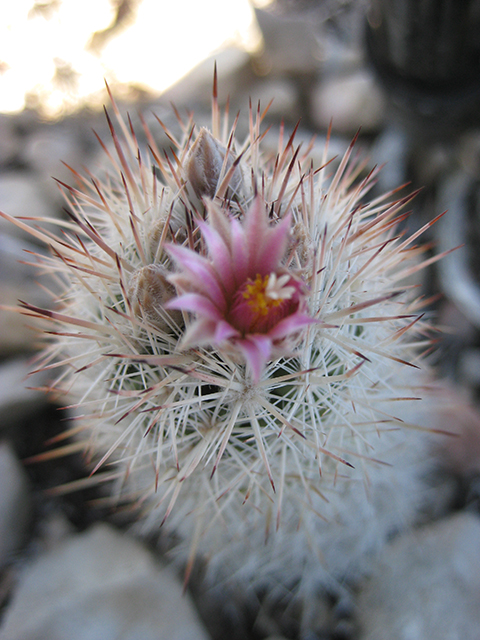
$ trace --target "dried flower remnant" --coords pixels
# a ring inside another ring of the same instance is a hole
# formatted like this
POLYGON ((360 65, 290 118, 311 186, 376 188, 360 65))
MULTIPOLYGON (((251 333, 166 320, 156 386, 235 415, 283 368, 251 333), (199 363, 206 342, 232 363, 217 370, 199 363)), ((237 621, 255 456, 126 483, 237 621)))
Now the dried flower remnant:
POLYGON ((396 230, 411 195, 396 201, 391 193, 367 202, 375 171, 361 178, 363 167, 352 160, 353 142, 335 168, 313 168, 309 150, 295 146, 295 130, 287 140, 281 130, 275 159, 263 157, 261 125, 265 112, 250 110, 247 140, 236 140, 236 121, 230 130, 222 125, 214 89, 211 133, 179 118, 181 136, 166 130, 175 149, 163 153, 145 124, 149 160, 113 102, 117 125, 108 117, 113 143, 104 172, 92 177, 73 173, 76 187, 61 184, 71 208, 71 220, 60 224, 59 234, 42 230, 38 219, 32 224, 1 214, 52 248, 51 257, 38 256, 40 268, 65 284, 50 310, 24 304, 19 310, 43 322, 47 344, 38 364, 54 375, 50 388, 80 415, 63 437, 74 439, 68 450, 84 450, 91 474, 84 484, 111 480, 112 504, 132 502, 142 509, 138 527, 147 532, 160 530, 178 542, 174 552, 189 571, 196 556, 208 559, 209 579, 282 598, 289 589, 311 602, 320 587, 355 577, 390 534, 414 521, 422 503, 423 473, 428 463, 423 425, 418 423, 418 388, 428 395, 421 353, 430 346, 421 298, 401 282, 437 258, 422 258, 424 249, 414 243, 429 225, 407 238, 396 230))
POLYGON ((153 325, 167 331, 170 324, 182 322, 180 313, 166 312, 166 306, 170 300, 174 297, 175 293, 174 287, 168 282, 167 277, 168 273, 160 265, 154 264, 150 264, 136 270, 132 275, 129 282, 127 297, 136 316, 143 317, 153 325))

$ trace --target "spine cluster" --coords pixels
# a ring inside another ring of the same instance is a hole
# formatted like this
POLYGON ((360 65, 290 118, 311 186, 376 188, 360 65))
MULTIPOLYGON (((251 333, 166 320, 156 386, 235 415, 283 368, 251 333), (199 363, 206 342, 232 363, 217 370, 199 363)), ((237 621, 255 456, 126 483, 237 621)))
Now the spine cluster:
POLYGON ((36 317, 45 330, 46 345, 39 366, 52 371, 51 390, 73 409, 74 418, 57 453, 83 450, 91 476, 83 482, 110 482, 112 500, 136 505, 145 532, 161 527, 175 535, 178 555, 189 571, 196 556, 207 559, 213 576, 272 591, 296 588, 301 595, 361 570, 365 560, 390 534, 415 518, 420 501, 425 438, 415 416, 420 386, 426 384, 420 356, 429 346, 422 304, 410 279, 428 262, 416 241, 425 228, 407 238, 397 230, 411 195, 395 201, 393 193, 367 201, 376 174, 352 159, 354 142, 338 162, 328 162, 326 148, 323 166, 313 166, 311 150, 280 134, 276 154, 267 155, 262 150, 264 112, 249 110, 249 134, 244 142, 236 140, 236 121, 228 128, 228 113, 221 119, 214 89, 211 131, 179 118, 181 137, 169 131, 170 151, 159 150, 153 132, 143 126, 144 146, 113 103, 115 126, 108 116, 113 145, 104 145, 106 168, 97 175, 73 173, 75 186, 62 184, 71 217, 52 232, 48 223, 11 220, 50 247, 50 257, 39 257, 40 268, 56 282, 51 309, 40 309, 25 302, 22 312, 36 317))

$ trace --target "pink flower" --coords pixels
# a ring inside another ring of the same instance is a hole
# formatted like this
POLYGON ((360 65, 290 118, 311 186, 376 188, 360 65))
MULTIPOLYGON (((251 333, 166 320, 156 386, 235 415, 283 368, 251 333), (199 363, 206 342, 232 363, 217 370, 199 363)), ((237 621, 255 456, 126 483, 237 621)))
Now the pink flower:
POLYGON ((170 245, 167 250, 181 271, 169 278, 176 287, 179 296, 169 301, 166 307, 194 313, 196 317, 183 338, 182 347, 206 345, 232 349, 241 354, 250 368, 254 381, 258 381, 267 361, 288 352, 292 345, 291 337, 298 335, 299 330, 315 321, 306 313, 305 285, 281 263, 286 251, 291 220, 288 215, 277 224, 269 224, 265 203, 257 196, 242 222, 228 215, 213 203, 209 204, 208 223, 200 220, 199 227, 209 255, 205 256, 185 247, 170 245))

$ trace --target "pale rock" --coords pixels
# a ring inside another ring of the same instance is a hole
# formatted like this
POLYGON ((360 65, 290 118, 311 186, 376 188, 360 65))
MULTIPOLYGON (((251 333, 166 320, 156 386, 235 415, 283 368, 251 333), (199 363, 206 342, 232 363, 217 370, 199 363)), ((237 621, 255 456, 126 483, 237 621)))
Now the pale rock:
MULTIPOLYGON (((0 232, 0 357, 7 357, 22 351, 32 351, 36 337, 31 328, 32 320, 10 310, 17 307, 19 300, 23 300, 38 306, 48 306, 50 301, 45 291, 37 283, 37 270, 31 265, 24 262, 36 262, 31 252, 42 252, 36 246, 25 240, 17 238, 9 233, 0 232)), ((15 231, 13 225, 9 225, 9 232, 15 231)))
MULTIPOLYGON (((76 134, 76 122, 74 121, 67 126, 52 125, 40 128, 29 137, 24 147, 22 155, 38 177, 42 180, 42 192, 51 202, 63 207, 65 203, 62 193, 56 181, 59 180, 67 184, 74 184, 74 177, 71 171, 66 165, 76 169, 83 164, 87 164, 88 160, 83 152, 83 141, 79 139, 80 133, 76 134)), ((93 133, 91 133, 92 144, 95 140, 93 133)), ((50 211, 49 216, 54 215, 50 211)))
POLYGON ((35 540, 38 549, 44 552, 53 551, 70 536, 74 535, 76 531, 74 526, 69 519, 60 506, 58 509, 54 509, 38 522, 35 530, 38 536, 35 540))
POLYGON ((8 163, 13 158, 17 155, 21 147, 21 143, 18 135, 16 134, 14 124, 14 119, 10 116, 4 114, 0 114, 0 164, 8 163))
POLYGON ((163 93, 160 101, 162 105, 172 103, 176 105, 188 104, 189 108, 193 108, 198 122, 198 109, 203 107, 208 109, 209 117, 212 92, 213 70, 216 65, 220 104, 224 96, 233 95, 238 91, 239 84, 242 85, 242 76, 244 71, 250 63, 250 54, 243 49, 231 46, 217 52, 200 63, 190 72, 180 79, 163 93))
POLYGON ((21 358, 1 363, 0 368, 0 430, 13 424, 32 413, 38 406, 47 401, 44 392, 35 389, 46 382, 47 377, 45 373, 39 373, 28 377, 32 367, 31 361, 21 358))
POLYGON ((15 554, 25 542, 30 516, 30 493, 27 475, 9 444, 5 441, 0 443, 0 564, 0 568, 12 560, 15 554))
POLYGON ((477 183, 466 171, 462 170, 451 175, 439 185, 438 202, 442 204, 442 208, 448 210, 448 215, 444 215, 435 226, 436 236, 436 244, 438 252, 450 252, 438 263, 438 273, 440 285, 444 293, 460 310, 466 317, 478 330, 480 326, 480 285, 477 275, 472 267, 472 260, 477 251, 477 247, 472 242, 475 236, 471 227, 469 204, 472 198, 477 198, 477 183), (458 250, 452 251, 456 246, 458 250))
POLYGON ((256 8, 255 13, 257 21, 262 33, 264 42, 264 49, 257 63, 263 73, 270 72, 278 73, 305 74, 315 72, 318 68, 322 53, 319 40, 317 36, 319 24, 316 16, 309 13, 293 12, 283 13, 274 9, 266 9, 256 8))
POLYGON ((464 351, 461 355, 459 363, 459 375, 460 379, 465 381, 468 386, 480 387, 480 348, 471 348, 464 351))
MULTIPOLYGON (((262 109, 270 105, 268 112, 269 118, 282 122, 287 116, 290 122, 300 119, 301 111, 306 105, 299 105, 297 88, 292 80, 279 77, 267 77, 253 86, 248 85, 243 93, 242 100, 242 104, 248 104, 250 98, 255 107, 260 103, 262 109)), ((278 148, 278 137, 277 139, 277 150, 278 148)))
POLYGON ((399 537, 388 546, 373 570, 372 576, 361 589, 357 604, 358 615, 361 631, 359 640, 478 640, 480 625, 480 519, 477 515, 461 513, 399 537))
POLYGON ((104 524, 99 524, 84 533, 71 536, 28 566, 20 576, 17 589, 7 610, 0 636, 3 640, 180 640, 207 640, 207 635, 187 596, 182 594, 181 584, 170 570, 159 565, 151 554, 136 540, 104 524))
POLYGON ((382 126, 385 112, 385 104, 383 95, 374 78, 373 74, 365 69, 361 69, 341 76, 337 75, 327 76, 322 78, 312 93, 312 106, 311 110, 313 123, 320 128, 327 128, 332 121, 334 131, 352 135, 361 127, 362 132, 376 131, 382 126))
MULTIPOLYGON (((34 336, 32 330, 29 328, 27 319, 4 307, 12 307, 16 305, 19 298, 24 299, 17 289, 4 283, 0 282, 0 298, 2 301, 0 309, 0 356, 7 357, 20 352, 33 350, 34 336)), ((31 301, 31 298, 26 298, 31 301)))
POLYGON ((375 163, 383 169, 378 173, 377 184, 377 189, 379 193, 387 192, 396 188, 400 185, 406 183, 407 168, 410 154, 409 141, 403 129, 392 123, 385 127, 372 146, 371 157, 375 159, 375 163))
POLYGON ((443 384, 443 397, 444 405, 442 411, 438 412, 434 425, 435 428, 448 432, 451 436, 442 438, 437 441, 434 452, 442 467, 457 477, 462 478, 468 482, 480 473, 480 414, 477 408, 469 402, 464 391, 460 388, 449 387, 443 384))
MULTIPOLYGON (((28 216, 37 217, 52 217, 55 213, 55 207, 53 207, 46 190, 44 181, 27 173, 7 173, 0 176, 0 211, 4 212, 14 217, 28 216)), ((24 237, 28 237, 28 234, 19 230, 3 219, 0 219, 0 230, 4 232, 15 233, 24 237)))

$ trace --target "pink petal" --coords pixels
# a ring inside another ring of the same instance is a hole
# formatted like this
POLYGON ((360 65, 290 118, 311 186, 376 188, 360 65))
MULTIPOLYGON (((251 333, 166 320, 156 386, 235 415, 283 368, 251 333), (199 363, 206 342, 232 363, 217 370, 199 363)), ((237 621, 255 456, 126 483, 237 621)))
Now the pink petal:
POLYGON ((251 371, 254 384, 259 381, 263 370, 267 361, 270 358, 272 350, 272 342, 269 336, 258 334, 252 334, 237 342, 238 347, 240 348, 251 371))
POLYGON ((201 221, 199 225, 202 234, 207 244, 208 252, 216 272, 221 281, 224 288, 228 294, 235 286, 235 280, 233 272, 233 263, 231 254, 229 248, 225 243, 221 235, 211 226, 201 221))
POLYGON ((245 240, 249 253, 249 274, 251 278, 257 274, 264 275, 277 270, 286 249, 289 231, 291 227, 291 216, 287 216, 278 224, 270 224, 264 204, 258 196, 246 213, 244 225, 245 240))
POLYGON ((171 299, 165 304, 165 308, 170 309, 177 309, 198 314, 214 321, 219 321, 222 317, 221 310, 219 310, 211 300, 202 294, 191 293, 187 293, 171 299))
POLYGON ((246 211, 244 223, 245 233, 247 243, 252 255, 257 255, 265 233, 268 229, 268 221, 265 209, 265 205, 259 196, 257 196, 248 210, 246 211))
POLYGON ((244 230, 238 220, 232 218, 231 222, 232 236, 232 259, 234 267, 234 274, 236 281, 237 287, 244 283, 251 274, 249 268, 249 248, 246 241, 244 230))
POLYGON ((225 341, 239 336, 239 332, 225 321, 216 321, 205 318, 200 318, 193 323, 187 330, 182 339, 182 349, 197 346, 213 346, 218 345, 225 341))
POLYGON ((236 329, 226 321, 219 321, 216 326, 214 337, 214 341, 217 345, 231 338, 236 337, 240 335, 238 330, 236 329))
POLYGON ((216 204, 208 200, 206 204, 208 212, 208 222, 216 231, 220 235, 227 247, 231 248, 231 219, 229 215, 216 204))
POLYGON ((258 273, 264 275, 277 270, 284 255, 287 247, 288 237, 291 226, 291 217, 289 214, 277 224, 270 226, 264 237, 264 242, 256 258, 258 262, 256 268, 258 273))
POLYGON ((295 333, 307 326, 318 323, 319 321, 303 313, 297 312, 280 320, 275 326, 271 328, 267 335, 272 339, 270 340, 275 340, 283 338, 290 334, 295 333))
POLYGON ((212 345, 217 323, 217 322, 207 319, 198 319, 189 327, 187 329, 181 341, 181 348, 184 349, 205 345, 212 345))
MULTIPOLYGON (((189 272, 189 277, 192 284, 192 288, 198 289, 206 295, 216 304, 219 309, 225 310, 226 306, 225 294, 219 283, 218 277, 210 263, 203 257, 191 250, 177 245, 169 245, 165 247, 167 251, 175 261, 179 267, 189 272)), ((169 278, 175 285, 175 274, 169 278)))

